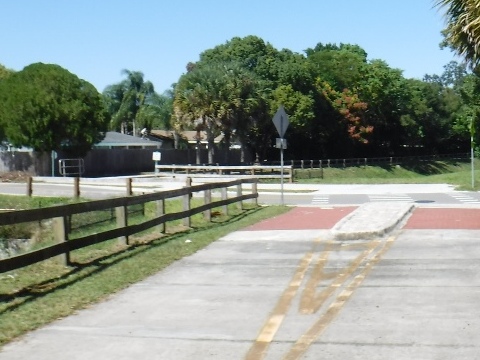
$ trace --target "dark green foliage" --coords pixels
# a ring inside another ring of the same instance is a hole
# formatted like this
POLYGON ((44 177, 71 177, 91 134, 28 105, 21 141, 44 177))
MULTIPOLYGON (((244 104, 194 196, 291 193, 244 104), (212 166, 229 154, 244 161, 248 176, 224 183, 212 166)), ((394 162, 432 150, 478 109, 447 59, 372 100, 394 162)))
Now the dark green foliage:
POLYGON ((155 92, 153 84, 149 81, 145 81, 143 73, 138 71, 123 70, 122 73, 128 77, 119 83, 108 86, 103 93, 111 119, 110 129, 137 136, 142 128, 151 128, 156 116, 159 112, 159 105, 162 101, 155 92))
POLYGON ((63 151, 74 156, 82 156, 96 143, 103 138, 103 132, 107 130, 108 118, 104 108, 102 97, 92 85, 57 65, 37 63, 26 67, 21 71, 12 74, 0 82, 0 124, 5 131, 5 137, 16 147, 25 146, 30 147, 39 152, 63 151))

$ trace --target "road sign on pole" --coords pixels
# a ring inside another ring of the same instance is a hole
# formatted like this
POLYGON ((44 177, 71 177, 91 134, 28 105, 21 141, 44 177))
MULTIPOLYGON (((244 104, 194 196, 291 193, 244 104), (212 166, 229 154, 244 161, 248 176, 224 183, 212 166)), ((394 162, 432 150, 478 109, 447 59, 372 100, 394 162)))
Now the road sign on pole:
POLYGON ((282 104, 278 109, 276 113, 273 118, 273 122, 279 134, 280 138, 283 138, 289 124, 289 120, 284 108, 282 104))
POLYGON ((281 155, 280 153, 281 163, 281 205, 284 205, 284 193, 283 189, 284 179, 284 163, 283 159, 284 143, 284 136, 286 131, 289 124, 289 120, 284 108, 281 104, 277 111, 272 120, 280 136, 280 149, 281 155))

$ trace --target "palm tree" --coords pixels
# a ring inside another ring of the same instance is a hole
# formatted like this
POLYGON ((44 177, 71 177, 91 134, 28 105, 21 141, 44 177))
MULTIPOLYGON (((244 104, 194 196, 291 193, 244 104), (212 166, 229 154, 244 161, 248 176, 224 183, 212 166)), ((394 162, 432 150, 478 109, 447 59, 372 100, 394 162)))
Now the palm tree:
POLYGON ((469 65, 473 68, 477 67, 480 63, 480 0, 435 0, 435 6, 446 9, 444 16, 446 20, 447 25, 443 32, 445 38, 444 45, 451 47, 457 54, 463 57, 469 65))
POLYGON ((220 134, 220 128, 221 120, 225 115, 225 105, 222 98, 222 91, 224 91, 224 87, 222 83, 223 75, 216 66, 205 66, 201 67, 196 67, 181 77, 175 89, 174 108, 178 128, 190 128, 198 131, 203 130, 206 132, 208 145, 208 162, 213 164, 214 158, 214 138, 220 134))
POLYGON ((234 131, 244 129, 250 118, 249 114, 256 104, 255 91, 256 79, 252 73, 236 63, 210 63, 195 66, 186 74, 181 77, 176 87, 174 105, 177 121, 188 127, 206 131, 209 154, 208 162, 213 163, 214 147, 214 138, 221 133, 224 133, 225 153, 225 162, 229 163, 229 151, 231 138, 234 131))
POLYGON ((144 81, 144 77, 143 73, 136 71, 130 71, 125 69, 121 72, 128 77, 120 83, 108 86, 103 93, 108 105, 108 109, 112 117, 111 124, 111 128, 118 130, 123 133, 128 133, 131 131, 134 136, 136 136, 137 130, 138 116, 141 114, 140 109, 145 105, 150 104, 151 100, 155 95, 154 86, 150 81, 144 81))

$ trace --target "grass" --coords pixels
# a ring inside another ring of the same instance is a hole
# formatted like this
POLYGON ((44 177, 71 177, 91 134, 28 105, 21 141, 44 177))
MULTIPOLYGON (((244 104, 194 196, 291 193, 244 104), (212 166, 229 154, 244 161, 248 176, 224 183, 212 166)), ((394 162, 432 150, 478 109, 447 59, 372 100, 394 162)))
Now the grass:
MULTIPOLYGON (((245 203, 243 211, 233 204, 229 208, 229 217, 216 209, 212 222, 206 222, 200 213, 192 218, 192 228, 184 228, 179 221, 167 224, 167 235, 153 232, 141 234, 131 239, 131 245, 127 246, 116 240, 112 240, 72 252, 71 257, 74 266, 66 267, 60 258, 55 258, 4 274, 0 274, 0 346, 25 333, 104 299, 110 295, 163 269, 175 261, 192 254, 225 235, 267 218, 275 216, 286 211, 287 207, 258 207, 245 203)), ((165 204, 168 212, 181 207, 180 201, 165 204)), ((155 207, 147 205, 144 212, 146 217, 152 216, 155 207)), ((20 207, 25 208, 31 200, 16 197, 18 202, 26 202, 20 207)), ((86 225, 73 232, 94 231, 86 225)), ((104 224, 96 224, 93 228, 100 226, 110 226, 106 219, 104 224)), ((0 201, 10 201, 5 197, 1 196, 0 201)))
MULTIPOLYGON (((342 168, 324 168, 323 171, 319 169, 299 169, 295 170, 295 182, 300 183, 335 184, 377 184, 400 183, 447 183, 455 186, 460 190, 472 190, 471 179, 471 166, 470 162, 447 161, 435 161, 422 163, 386 166, 361 166, 342 168)), ((475 190, 480 190, 480 160, 476 160, 474 164, 474 169, 479 169, 474 171, 475 181, 475 190)))

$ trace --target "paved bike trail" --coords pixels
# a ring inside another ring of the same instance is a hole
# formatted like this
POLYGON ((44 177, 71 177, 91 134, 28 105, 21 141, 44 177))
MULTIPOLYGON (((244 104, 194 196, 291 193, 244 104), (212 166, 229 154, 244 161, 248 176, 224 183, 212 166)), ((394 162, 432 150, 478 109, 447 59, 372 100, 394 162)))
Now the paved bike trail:
POLYGON ((480 352, 480 311, 476 305, 480 302, 478 267, 480 256, 479 237, 480 209, 391 208, 381 203, 377 206, 333 208, 296 207, 284 214, 231 234, 193 255, 177 262, 163 271, 114 295, 106 301, 37 330, 5 346, 0 353, 0 360, 27 359, 134 359, 138 358, 178 360, 189 359, 345 359, 474 359, 480 352), (357 223, 381 226, 391 210, 403 218, 391 233, 366 239, 337 240, 333 231, 340 222, 342 231, 349 231, 348 221, 357 222, 352 229, 358 234, 357 223))

